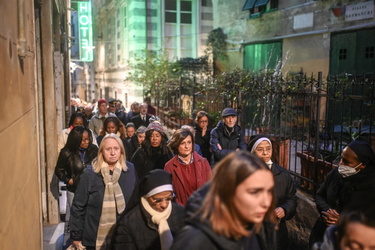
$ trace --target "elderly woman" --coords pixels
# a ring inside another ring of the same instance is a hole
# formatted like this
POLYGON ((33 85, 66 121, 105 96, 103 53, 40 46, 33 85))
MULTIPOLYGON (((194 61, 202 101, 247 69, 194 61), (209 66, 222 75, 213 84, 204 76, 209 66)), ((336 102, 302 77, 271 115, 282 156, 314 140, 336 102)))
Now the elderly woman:
POLYGON ((69 208, 67 210, 66 221, 69 221, 70 208, 73 200, 75 191, 78 184, 80 180, 80 176, 87 165, 91 165, 92 160, 97 156, 98 149, 96 145, 93 144, 93 140, 91 131, 87 128, 80 126, 75 126, 70 132, 67 139, 67 142, 60 152, 55 168, 55 173, 58 178, 66 184, 67 190, 67 199, 69 208))
POLYGON ((237 250, 244 249, 276 249, 275 230, 275 223, 273 201, 273 191, 274 185, 273 176, 271 172, 259 158, 245 151, 231 153, 214 167, 212 181, 195 192, 188 201, 186 208, 188 217, 186 223, 188 224, 183 228, 175 239, 171 250, 200 249, 208 249, 212 250, 219 249, 237 250))
POLYGON ((276 208, 274 212, 276 216, 279 220, 279 229, 277 233, 278 239, 278 249, 288 249, 288 232, 287 227, 285 221, 293 218, 295 214, 297 205, 296 189, 293 181, 289 173, 283 168, 275 163, 271 160, 272 154, 272 144, 269 138, 264 135, 261 134, 254 136, 248 145, 248 151, 255 154, 267 164, 273 174, 275 185, 275 192, 276 208))
POLYGON ((107 117, 104 121, 98 137, 96 138, 99 146, 104 136, 108 134, 113 133, 119 136, 123 144, 125 151, 125 152, 129 159, 130 159, 131 149, 130 151, 130 146, 127 140, 125 127, 124 126, 120 120, 116 117, 107 117))
POLYGON ((135 133, 131 138, 128 138, 128 140, 130 152, 129 158, 131 158, 136 150, 141 147, 141 145, 144 140, 146 136, 146 127, 142 126, 140 126, 135 133))
POLYGON ((71 211, 71 217, 70 224, 71 234, 70 236, 73 241, 73 244, 77 247, 81 244, 88 249, 108 249, 113 229, 119 216, 123 213, 130 202, 137 179, 133 164, 126 161, 125 151, 123 147, 121 139, 115 134, 108 134, 103 139, 100 146, 98 156, 93 162, 92 168, 87 168, 83 173, 75 194, 71 211))
POLYGON ((211 175, 211 169, 209 163, 206 158, 204 158, 194 151, 194 137, 191 131, 187 129, 178 129, 174 134, 169 144, 168 145, 175 155, 169 162, 167 162, 164 169, 172 174, 172 181, 176 196, 176 202, 184 206, 186 203, 190 195, 208 181, 211 175))
POLYGON ((115 240, 115 249, 137 250, 145 250, 149 249, 156 250, 169 249, 177 232, 184 226, 184 208, 173 201, 174 196, 173 191, 171 174, 163 170, 156 169, 151 171, 141 180, 140 185, 141 202, 135 207, 129 211, 119 223, 115 240))
POLYGON ((197 114, 195 121, 196 124, 195 129, 196 132, 195 137, 195 142, 200 146, 202 153, 203 157, 204 157, 210 161, 211 161, 212 154, 210 146, 210 137, 211 129, 208 127, 209 123, 209 119, 208 114, 204 111, 199 111, 197 114))
POLYGON ((174 156, 167 145, 167 138, 165 134, 162 126, 159 122, 155 121, 155 122, 150 123, 146 130, 146 137, 141 146, 134 154, 130 161, 134 164, 137 173, 139 178, 141 178, 150 171, 154 169, 164 169, 165 164, 174 156))
POLYGON ((336 224, 342 211, 353 204, 364 204, 368 201, 375 201, 375 154, 370 144, 359 141, 352 141, 349 145, 345 147, 341 155, 341 160, 338 168, 334 168, 327 176, 325 180, 317 192, 315 199, 316 206, 321 215, 317 220, 312 230, 310 237, 310 248, 314 243, 323 241, 323 235, 325 230, 328 226, 336 224))

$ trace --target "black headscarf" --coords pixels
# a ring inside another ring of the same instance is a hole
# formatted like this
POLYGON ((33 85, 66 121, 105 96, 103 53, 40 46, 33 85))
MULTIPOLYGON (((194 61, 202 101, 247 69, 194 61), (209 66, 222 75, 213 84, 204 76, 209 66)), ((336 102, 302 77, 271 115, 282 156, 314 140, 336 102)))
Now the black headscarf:
POLYGON ((354 140, 356 141, 352 141, 348 146, 351 150, 352 149, 364 166, 365 164, 367 169, 367 167, 375 168, 375 154, 373 149, 372 149, 371 145, 365 142, 354 140))

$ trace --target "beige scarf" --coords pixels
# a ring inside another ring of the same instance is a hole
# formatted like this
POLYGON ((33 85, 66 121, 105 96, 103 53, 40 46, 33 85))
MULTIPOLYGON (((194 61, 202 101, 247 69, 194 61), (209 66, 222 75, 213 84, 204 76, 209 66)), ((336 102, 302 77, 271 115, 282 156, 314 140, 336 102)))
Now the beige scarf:
POLYGON ((116 208, 119 215, 124 211, 126 206, 124 197, 120 186, 118 182, 122 170, 121 165, 117 162, 113 171, 113 175, 110 175, 109 167, 107 163, 103 162, 104 166, 101 168, 101 172, 105 186, 103 202, 96 242, 96 249, 105 249, 109 248, 110 244, 111 235, 113 231, 114 227, 116 223, 116 208))
POLYGON ((169 250, 173 243, 173 237, 168 224, 167 220, 169 217, 171 213, 172 209, 172 202, 169 202, 168 206, 163 212, 159 212, 153 209, 149 204, 147 200, 143 197, 142 196, 141 201, 142 205, 147 212, 153 217, 151 218, 152 222, 158 225, 158 231, 160 239, 161 245, 161 249, 164 250, 169 250))

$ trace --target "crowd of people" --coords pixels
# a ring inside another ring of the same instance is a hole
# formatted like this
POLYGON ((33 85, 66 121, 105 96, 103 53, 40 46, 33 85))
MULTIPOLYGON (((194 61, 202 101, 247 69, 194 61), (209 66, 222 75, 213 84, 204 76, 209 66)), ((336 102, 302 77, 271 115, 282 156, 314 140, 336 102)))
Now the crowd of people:
MULTIPOLYGON (((288 249, 290 242, 286 221, 295 217, 297 206, 296 186, 289 172, 272 160, 272 139, 266 135, 259 134, 251 137, 249 143, 245 142, 244 132, 237 122, 238 114, 234 108, 225 108, 221 113, 221 120, 211 129, 209 115, 204 110, 197 113, 194 126, 183 126, 168 137, 150 102, 150 98, 145 98, 144 103, 132 103, 130 112, 125 112, 120 101, 113 99, 98 99, 96 113, 87 115, 84 109, 72 115, 67 128, 60 133, 58 140, 59 155, 54 173, 67 187, 67 197, 69 208, 65 220, 68 225, 72 249, 124 249, 135 250, 226 249, 230 250, 243 249, 288 249)), ((316 194, 315 201, 320 214, 310 236, 309 249, 375 249, 375 210, 368 207, 375 202, 375 153, 367 142, 353 141, 343 151, 339 167, 332 170, 316 194)))

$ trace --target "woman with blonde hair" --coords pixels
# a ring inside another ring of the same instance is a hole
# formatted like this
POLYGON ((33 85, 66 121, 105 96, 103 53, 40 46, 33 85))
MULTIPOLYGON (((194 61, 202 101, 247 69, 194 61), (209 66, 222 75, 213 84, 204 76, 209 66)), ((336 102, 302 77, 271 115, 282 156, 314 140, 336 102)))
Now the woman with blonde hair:
POLYGON ((93 162, 93 166, 85 169, 81 176, 81 180, 76 190, 75 196, 72 207, 70 225, 73 244, 77 247, 81 244, 88 249, 109 249, 111 236, 115 225, 120 215, 124 213, 129 206, 137 180, 136 174, 133 164, 126 161, 126 154, 121 140, 116 134, 108 134, 103 139, 99 148, 98 156, 93 162))
POLYGON ((181 250, 186 249, 226 249, 230 250, 251 249, 276 249, 275 224, 276 220, 273 211, 274 204, 273 191, 274 183, 272 173, 262 161, 256 156, 244 151, 234 152, 225 157, 214 169, 212 181, 205 185, 191 196, 186 206, 187 216, 187 224, 175 239, 172 249, 177 249, 181 250))

